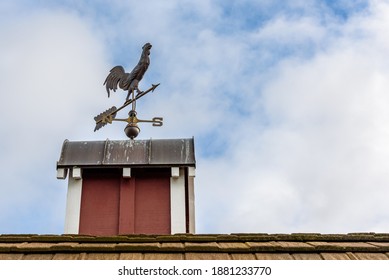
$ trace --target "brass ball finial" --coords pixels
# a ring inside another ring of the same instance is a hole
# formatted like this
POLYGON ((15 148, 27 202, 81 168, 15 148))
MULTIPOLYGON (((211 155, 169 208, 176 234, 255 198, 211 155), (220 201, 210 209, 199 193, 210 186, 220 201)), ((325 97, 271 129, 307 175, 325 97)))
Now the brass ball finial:
POLYGON ((134 123, 130 123, 125 127, 124 131, 127 137, 128 137, 133 140, 133 139, 137 137, 140 132, 140 128, 134 123))

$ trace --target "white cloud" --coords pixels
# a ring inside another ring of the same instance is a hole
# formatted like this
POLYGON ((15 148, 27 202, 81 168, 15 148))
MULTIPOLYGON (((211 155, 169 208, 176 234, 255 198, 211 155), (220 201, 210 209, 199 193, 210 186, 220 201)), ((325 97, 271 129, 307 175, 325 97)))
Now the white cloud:
MULTIPOLYGON (((261 120, 254 112, 250 120, 246 120, 238 136, 250 131, 249 137, 239 137, 230 148, 227 159, 205 165, 205 171, 216 165, 220 165, 216 172, 201 180, 201 186, 211 179, 213 190, 209 195, 205 190, 200 197, 205 200, 204 216, 209 214, 211 201, 224 198, 227 202, 219 211, 229 218, 228 231, 281 232, 303 231, 332 232, 367 231, 372 230, 387 231, 389 225, 374 217, 388 217, 385 199, 389 194, 386 187, 389 183, 389 149, 386 144, 389 139, 389 95, 388 69, 386 61, 389 54, 378 33, 380 28, 371 28, 372 22, 379 25, 376 17, 366 17, 355 26, 353 20, 345 27, 344 35, 334 40, 327 50, 318 53, 310 60, 292 59, 280 63, 276 78, 265 85, 260 99, 252 104, 251 112, 265 108, 266 126, 261 126, 261 120), (356 39, 354 35, 357 30, 365 35, 356 39), (230 170, 222 179, 216 174, 226 174, 223 170, 230 170)), ((225 227, 225 220, 218 220, 211 228, 217 232, 225 227)), ((385 19, 380 14, 385 7, 379 7, 379 18, 385 19)))
MULTIPOLYGON (((0 78, 2 105, 1 115, 2 123, 2 136, 0 142, 2 147, 1 170, 3 184, 0 189, 1 211, 0 220, 2 224, 15 214, 15 207, 25 216, 30 208, 38 209, 43 205, 51 205, 54 213, 55 205, 51 204, 52 200, 59 201, 64 207, 63 197, 52 196, 59 193, 51 190, 58 184, 55 178, 55 163, 59 156, 59 150, 63 140, 67 137, 75 136, 85 129, 85 112, 92 114, 100 89, 100 84, 106 60, 101 42, 97 41, 92 30, 78 18, 69 14, 41 12, 17 19, 2 26, 0 35, 6 39, 0 47, 0 70, 2 74, 0 78), (52 194, 47 198, 44 193, 52 194)), ((52 215, 49 211, 47 220, 52 215)), ((60 219, 57 223, 63 223, 60 219)))

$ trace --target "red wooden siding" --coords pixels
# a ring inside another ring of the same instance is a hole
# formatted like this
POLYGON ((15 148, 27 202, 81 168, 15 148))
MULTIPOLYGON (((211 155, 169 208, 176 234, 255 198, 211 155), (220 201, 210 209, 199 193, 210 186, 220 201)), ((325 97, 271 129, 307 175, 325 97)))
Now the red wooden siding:
POLYGON ((135 224, 134 220, 135 212, 135 178, 130 179, 126 179, 122 178, 121 180, 120 195, 120 200, 119 205, 120 209, 118 234, 135 233, 135 224))
POLYGON ((95 169, 91 170, 84 170, 82 191, 80 221, 79 234, 106 235, 129 234, 135 233, 154 234, 170 234, 170 173, 165 170, 132 170, 132 177, 128 179, 122 178, 121 169, 95 169))
POLYGON ((153 178, 141 177, 136 177, 135 212, 135 230, 137 233, 154 234, 171 234, 170 221, 170 177, 165 177, 157 176, 153 178))

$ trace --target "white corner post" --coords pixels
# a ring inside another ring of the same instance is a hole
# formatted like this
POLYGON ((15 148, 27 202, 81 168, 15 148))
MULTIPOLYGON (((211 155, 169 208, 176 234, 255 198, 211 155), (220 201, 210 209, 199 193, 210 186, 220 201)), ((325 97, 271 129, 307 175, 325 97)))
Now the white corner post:
POLYGON ((170 190, 171 212, 171 234, 180 233, 186 233, 186 218, 185 195, 185 173, 183 168, 175 167, 171 168, 170 190))
POLYGON ((65 227, 64 234, 78 234, 79 232, 80 211, 81 205, 82 183, 82 176, 80 168, 75 167, 70 171, 70 175, 68 179, 68 187, 66 209, 65 223, 65 227))
POLYGON ((194 183, 195 171, 195 167, 188 167, 188 200, 189 222, 189 233, 195 234, 195 204, 194 183))

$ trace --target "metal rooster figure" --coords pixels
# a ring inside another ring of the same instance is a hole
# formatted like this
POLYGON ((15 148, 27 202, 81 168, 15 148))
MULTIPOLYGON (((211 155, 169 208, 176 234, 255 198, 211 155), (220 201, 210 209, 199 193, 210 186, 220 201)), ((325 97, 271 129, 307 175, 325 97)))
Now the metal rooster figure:
POLYGON ((149 57, 152 46, 150 43, 146 43, 143 47, 143 50, 140 59, 138 63, 132 71, 131 73, 125 73, 123 66, 117 66, 111 69, 110 73, 105 80, 104 85, 106 85, 106 89, 109 97, 110 97, 110 90, 113 90, 115 92, 118 86, 124 90, 128 90, 128 94, 125 100, 128 100, 131 93, 135 90, 140 93, 138 86, 139 81, 140 82, 148 68, 150 63, 150 59, 149 57))
POLYGON ((160 84, 152 85, 152 87, 145 91, 140 91, 138 85, 148 68, 150 63, 150 59, 149 57, 152 46, 150 43, 146 43, 142 48, 143 50, 139 62, 131 72, 127 74, 122 66, 116 66, 112 68, 104 83, 109 98, 111 90, 116 91, 118 87, 128 92, 125 103, 121 107, 117 108, 114 106, 95 117, 96 125, 94 131, 96 131, 107 124, 111 124, 114 121, 123 121, 128 123, 125 129, 124 128, 125 133, 129 138, 134 139, 139 134, 140 129, 136 123, 143 122, 148 122, 153 124, 153 126, 163 126, 163 118, 159 117, 156 117, 151 120, 142 120, 137 118, 136 105, 136 101, 143 96, 150 92, 153 92, 160 84), (128 106, 130 104, 132 104, 132 108, 128 114, 130 116, 125 119, 119 119, 115 118, 118 111, 128 106), (137 94, 135 97, 135 90, 137 94))

